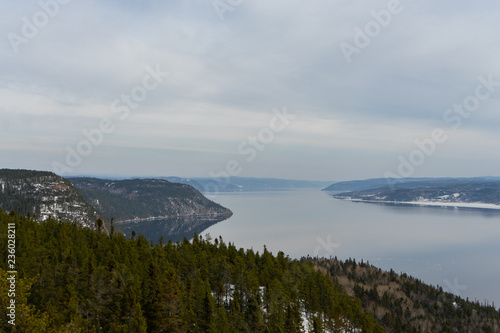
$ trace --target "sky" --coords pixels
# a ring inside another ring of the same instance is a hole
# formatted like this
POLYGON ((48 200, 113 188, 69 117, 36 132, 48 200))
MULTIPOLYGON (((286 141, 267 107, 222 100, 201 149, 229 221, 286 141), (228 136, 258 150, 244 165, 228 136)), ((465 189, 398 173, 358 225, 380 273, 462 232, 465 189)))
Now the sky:
POLYGON ((222 176, 265 177, 316 180, 343 180, 385 177, 500 176, 500 102, 500 19, 500 3, 492 0, 400 1, 303 1, 225 0, 147 1, 0 0, 0 167, 45 170, 67 175, 218 177, 222 176))

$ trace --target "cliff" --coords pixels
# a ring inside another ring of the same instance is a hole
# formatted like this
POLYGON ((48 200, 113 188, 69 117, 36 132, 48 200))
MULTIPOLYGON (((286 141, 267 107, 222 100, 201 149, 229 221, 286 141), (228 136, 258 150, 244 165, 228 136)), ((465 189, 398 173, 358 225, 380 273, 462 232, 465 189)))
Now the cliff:
POLYGON ((67 180, 51 172, 39 171, 0 169, 0 208, 5 211, 13 211, 20 215, 29 215, 40 221, 44 221, 50 218, 65 220, 75 222, 84 226, 93 228, 98 217, 96 212, 93 207, 88 204, 76 188, 67 180))

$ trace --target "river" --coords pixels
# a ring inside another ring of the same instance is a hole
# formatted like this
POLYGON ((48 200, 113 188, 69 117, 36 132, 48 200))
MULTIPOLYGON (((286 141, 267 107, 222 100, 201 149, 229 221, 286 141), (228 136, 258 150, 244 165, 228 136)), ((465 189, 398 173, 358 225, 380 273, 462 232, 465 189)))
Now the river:
POLYGON ((366 261, 383 269, 407 273, 429 284, 442 286, 444 290, 471 300, 494 302, 497 308, 500 303, 500 211, 477 209, 429 207, 374 204, 339 200, 318 189, 292 191, 223 193, 207 197, 233 210, 233 216, 204 230, 201 235, 209 233, 212 238, 221 236, 225 242, 233 242, 237 247, 250 248, 261 252, 264 245, 273 253, 281 251, 293 258, 304 256, 336 256, 340 259, 353 258, 366 261))

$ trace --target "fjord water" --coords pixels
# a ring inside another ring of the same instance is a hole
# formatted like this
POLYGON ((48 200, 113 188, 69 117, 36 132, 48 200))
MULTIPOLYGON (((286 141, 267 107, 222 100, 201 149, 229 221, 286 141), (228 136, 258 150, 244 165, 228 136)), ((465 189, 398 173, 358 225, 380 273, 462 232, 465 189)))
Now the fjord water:
POLYGON ((336 256, 340 259, 354 258, 358 261, 363 260, 383 269, 406 273, 420 279, 429 284, 441 286, 445 290, 473 301, 494 303, 497 308, 500 304, 500 211, 493 210, 370 204, 333 199, 329 194, 318 189, 278 192, 251 192, 223 193, 207 197, 233 210, 234 216, 203 231, 202 235, 209 233, 212 238, 222 236, 225 242, 232 242, 238 247, 251 248, 262 253, 263 246, 275 254, 280 250, 294 258, 305 256, 336 256))

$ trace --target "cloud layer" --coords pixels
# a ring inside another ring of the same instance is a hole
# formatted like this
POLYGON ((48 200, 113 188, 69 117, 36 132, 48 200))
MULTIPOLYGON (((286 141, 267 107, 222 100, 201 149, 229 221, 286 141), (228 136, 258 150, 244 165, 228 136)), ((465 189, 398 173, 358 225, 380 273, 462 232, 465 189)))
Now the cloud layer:
POLYGON ((179 3, 120 1, 70 1, 43 0, 4 3, 0 23, 1 45, 0 58, 0 166, 52 170, 54 161, 65 164, 68 146, 75 148, 85 137, 82 131, 98 128, 102 118, 110 118, 115 127, 70 173, 85 174, 208 176, 209 172, 224 169, 228 160, 239 160, 243 167, 242 176, 274 177, 335 180, 383 176, 386 171, 396 172, 402 155, 406 159, 416 147, 415 140, 425 140, 436 127, 443 128, 449 137, 413 172, 412 176, 448 176, 498 175, 498 135, 500 85, 455 129, 443 117, 447 110, 474 94, 480 76, 500 83, 498 67, 500 4, 492 1, 471 4, 467 1, 335 1, 331 2, 309 1, 186 1, 179 3), (269 126, 274 110, 285 108, 296 117, 285 130, 277 133, 253 161, 247 163, 237 150, 240 144, 269 126), (138 96, 149 66, 170 74, 123 118, 113 110, 113 102, 118 99, 123 106, 123 95, 138 96), (341 45, 347 44, 358 50, 346 58, 341 45))

